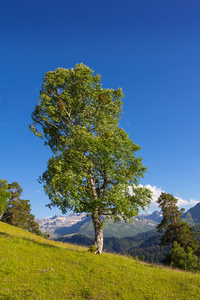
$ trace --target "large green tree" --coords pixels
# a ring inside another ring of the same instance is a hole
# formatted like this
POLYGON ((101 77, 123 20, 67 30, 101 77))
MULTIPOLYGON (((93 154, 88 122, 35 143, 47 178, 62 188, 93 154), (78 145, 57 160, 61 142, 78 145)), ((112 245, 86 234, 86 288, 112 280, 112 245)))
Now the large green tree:
POLYGON ((2 217, 3 213, 6 208, 6 206, 8 199, 11 195, 11 194, 8 190, 8 185, 9 187, 7 180, 0 179, 0 218, 2 217))
POLYGON ((35 223, 35 218, 33 214, 31 214, 31 206, 29 202, 31 201, 27 200, 24 200, 20 199, 21 194, 23 190, 17 182, 13 182, 12 184, 8 184, 7 186, 7 190, 9 198, 6 204, 6 208, 3 213, 1 221, 23 229, 27 230, 38 235, 42 235, 39 229, 39 225, 36 221, 35 223))
MULTIPOLYGON (((177 203, 178 200, 172 194, 162 193, 157 201, 163 213, 163 218, 161 222, 157 227, 158 231, 163 234, 161 238, 161 245, 169 245, 172 247, 175 241, 184 250, 182 251, 187 251, 189 246, 193 254, 197 253, 199 248, 199 243, 196 238, 195 232, 193 230, 186 222, 182 222, 181 218, 182 212, 183 214, 184 209, 179 210, 177 203)), ((172 260, 174 256, 168 255, 166 258, 165 262, 173 264, 172 260)))
POLYGON ((47 169, 40 179, 44 184, 44 189, 50 200, 49 207, 58 206, 64 214, 68 210, 72 210, 77 213, 85 212, 92 215, 95 233, 95 245, 98 253, 102 254, 103 244, 103 223, 101 216, 111 217, 115 220, 119 220, 120 216, 125 220, 137 215, 140 207, 144 208, 150 203, 151 193, 143 187, 139 187, 139 179, 143 177, 146 170, 142 163, 142 159, 136 155, 140 147, 133 142, 122 128, 119 128, 119 122, 122 112, 122 103, 123 93, 121 88, 115 89, 102 89, 101 78, 88 67, 82 64, 77 64, 74 69, 65 69, 59 68, 54 71, 46 73, 40 94, 39 104, 35 108, 32 114, 33 124, 29 127, 36 135, 45 139, 45 145, 49 146, 54 154, 48 161, 47 169), (132 193, 129 192, 132 185, 132 193))

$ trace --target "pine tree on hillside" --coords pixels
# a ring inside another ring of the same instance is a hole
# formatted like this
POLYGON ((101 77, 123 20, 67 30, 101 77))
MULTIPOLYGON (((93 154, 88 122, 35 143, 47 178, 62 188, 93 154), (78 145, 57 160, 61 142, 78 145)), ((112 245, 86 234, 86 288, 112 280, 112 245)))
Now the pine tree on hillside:
POLYGON ((0 179, 0 220, 6 208, 6 204, 8 199, 11 195, 9 191, 8 190, 8 182, 5 180, 0 179))
MULTIPOLYGON (((163 235, 160 240, 162 246, 169 245, 172 247, 172 254, 173 252, 173 246, 174 242, 177 242, 179 246, 184 250, 182 251, 188 251, 188 247, 190 248, 193 254, 197 254, 199 249, 199 243, 196 238, 193 230, 186 222, 182 222, 181 218, 180 218, 184 210, 184 209, 179 210, 177 204, 177 199, 170 194, 162 193, 157 201, 163 213, 163 218, 160 224, 157 226, 158 232, 163 233, 163 235)), ((173 264, 172 260, 173 256, 169 255, 164 260, 165 263, 173 264)))
POLYGON ((6 210, 3 213, 1 221, 23 229, 31 232, 41 236, 42 234, 39 229, 39 224, 35 222, 35 218, 33 214, 31 214, 31 206, 29 202, 31 201, 27 200, 23 200, 19 198, 23 190, 17 182, 14 182, 8 186, 8 190, 10 193, 10 198, 7 204, 6 210))
POLYGON ((177 199, 172 196, 174 195, 163 193, 162 193, 158 199, 157 201, 163 213, 163 218, 160 224, 157 226, 158 232, 162 232, 162 231, 167 229, 169 226, 170 225, 177 227, 181 222, 181 218, 180 217, 182 214, 184 210, 185 209, 181 209, 180 212, 177 205, 177 199))
POLYGON ((23 191, 23 190, 19 184, 20 183, 14 182, 13 183, 8 185, 8 189, 11 194, 10 200, 17 200, 15 201, 19 200, 19 198, 21 195, 23 191))
POLYGON ((195 252, 198 248, 198 242, 195 237, 195 234, 193 230, 186 222, 182 222, 181 218, 180 218, 184 210, 184 209, 179 210, 177 204, 177 199, 170 194, 162 193, 158 199, 158 203, 163 213, 163 218, 160 224, 157 227, 159 233, 164 233, 161 239, 161 245, 172 245, 175 240, 186 250, 189 245, 195 252))

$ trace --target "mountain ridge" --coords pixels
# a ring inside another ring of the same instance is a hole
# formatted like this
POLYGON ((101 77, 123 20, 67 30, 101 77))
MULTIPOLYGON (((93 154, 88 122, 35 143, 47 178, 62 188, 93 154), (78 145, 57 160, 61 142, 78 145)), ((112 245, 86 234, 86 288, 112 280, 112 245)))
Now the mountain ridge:
POLYGON ((194 226, 196 224, 200 223, 200 202, 198 203, 194 206, 195 207, 190 208, 187 212, 183 213, 181 217, 182 220, 187 222, 190 226, 194 226))
MULTIPOLYGON (((94 237, 94 231, 92 222, 91 217, 84 213, 72 213, 66 216, 60 215, 56 215, 52 217, 44 218, 35 218, 35 221, 40 225, 40 229, 43 233, 47 232, 52 238, 56 238, 73 234, 82 234, 92 238, 94 237)), ((113 237, 120 238, 130 236, 134 236, 140 233, 155 229, 158 223, 160 223, 162 219, 162 212, 157 210, 150 214, 143 214, 133 218, 133 223, 120 221, 115 223, 110 219, 107 219, 104 225, 104 237, 113 237)), ((191 208, 181 216, 182 221, 187 221, 190 226, 200 223, 200 203, 198 203, 193 207, 191 208)))
MULTIPOLYGON (((89 237, 94 237, 94 231, 92 222, 91 217, 85 214, 78 214, 72 213, 67 216, 56 215, 50 218, 35 218, 36 222, 40 225, 40 229, 43 233, 47 232, 53 238, 64 236, 71 234, 77 234, 75 233, 83 234, 89 237)), ((136 217, 132 219, 133 223, 129 222, 120 221, 116 223, 110 219, 106 219, 104 226, 104 237, 117 237, 119 238, 127 236, 133 236, 139 233, 145 232, 153 229, 157 226, 158 222, 154 220, 159 218, 160 213, 153 214, 149 215, 143 215, 136 217)))

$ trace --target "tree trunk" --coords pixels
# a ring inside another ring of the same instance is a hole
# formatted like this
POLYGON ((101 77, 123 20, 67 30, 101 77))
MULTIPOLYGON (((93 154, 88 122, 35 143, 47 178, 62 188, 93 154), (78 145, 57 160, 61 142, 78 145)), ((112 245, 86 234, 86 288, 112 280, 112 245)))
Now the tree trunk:
POLYGON ((103 251, 103 231, 102 222, 101 222, 99 214, 96 211, 92 216, 93 223, 94 227, 95 235, 95 241, 94 246, 95 246, 97 250, 96 249, 95 253, 99 253, 101 255, 103 251))

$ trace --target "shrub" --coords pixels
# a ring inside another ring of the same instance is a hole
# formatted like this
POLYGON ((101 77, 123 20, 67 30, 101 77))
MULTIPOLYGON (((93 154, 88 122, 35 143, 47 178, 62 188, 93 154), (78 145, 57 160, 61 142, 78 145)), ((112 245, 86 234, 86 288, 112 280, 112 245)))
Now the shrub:
POLYGON ((170 265, 174 267, 179 268, 184 270, 193 271, 197 270, 199 266, 198 265, 198 257, 194 255, 193 254, 192 249, 189 247, 188 246, 186 252, 183 247, 182 247, 175 241, 171 250, 171 261, 170 265))
POLYGON ((97 250, 97 249, 94 245, 90 245, 88 251, 93 252, 91 253, 95 253, 97 250))

